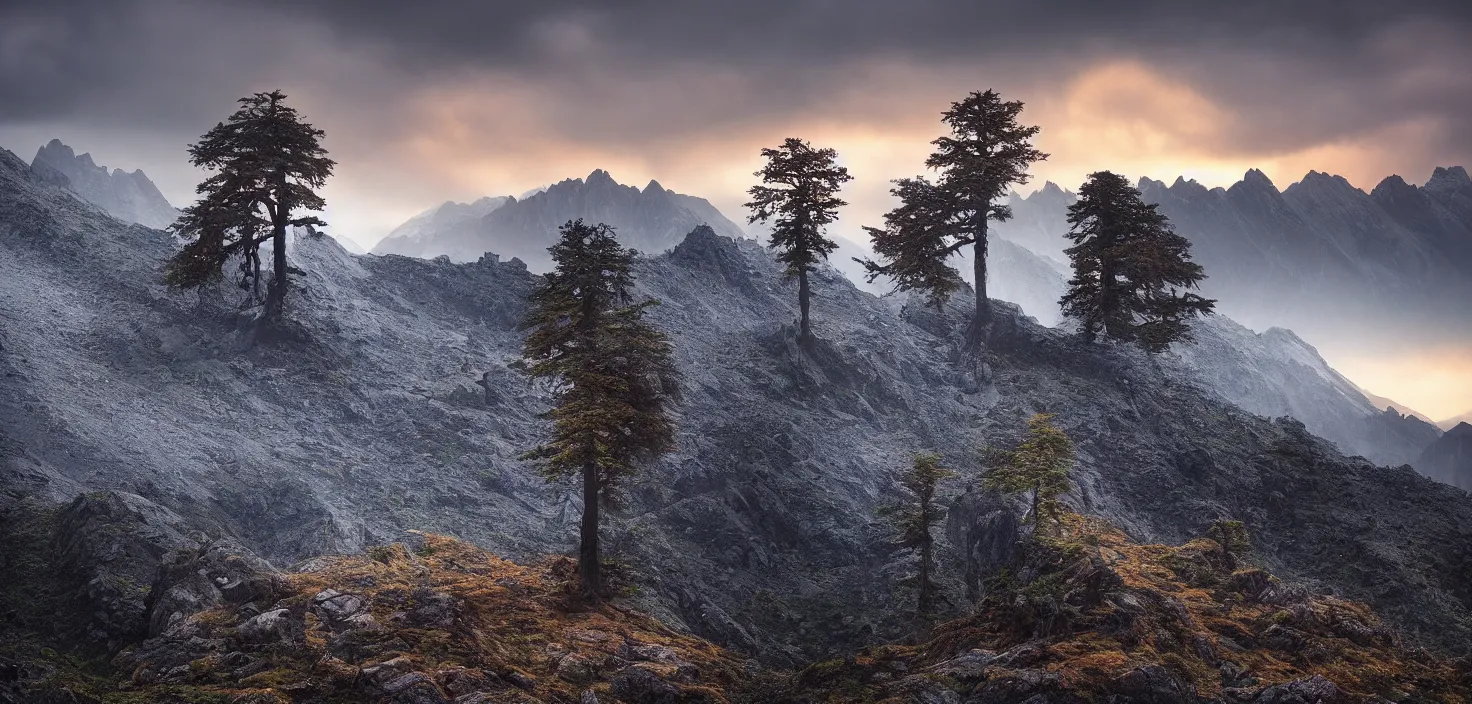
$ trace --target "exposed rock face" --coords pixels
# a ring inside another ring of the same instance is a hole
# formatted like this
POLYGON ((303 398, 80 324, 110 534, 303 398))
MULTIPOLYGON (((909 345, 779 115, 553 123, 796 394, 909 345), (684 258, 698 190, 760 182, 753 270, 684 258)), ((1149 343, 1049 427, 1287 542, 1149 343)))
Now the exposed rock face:
POLYGON ((514 198, 484 199, 468 205, 448 203, 428 214, 421 214, 398 228, 373 250, 376 254, 397 253, 426 258, 444 255, 458 262, 474 261, 489 251, 505 259, 520 258, 534 272, 545 272, 552 266, 546 250, 559 226, 578 217, 615 226, 620 241, 650 255, 670 249, 698 225, 706 224, 723 236, 739 238, 744 236, 740 228, 720 214, 708 201, 666 190, 653 180, 644 189, 618 184, 606 171, 596 170, 585 179, 567 179, 519 201, 514 198))
MULTIPOLYGON (((1271 423, 1208 396, 1133 349, 1084 345, 1067 333, 1036 326, 1005 303, 983 364, 962 363, 963 304, 936 310, 863 293, 831 271, 813 276, 816 346, 803 351, 795 343, 796 286, 757 243, 700 231, 669 254, 638 261, 639 292, 662 300, 650 316, 673 336, 684 380, 678 451, 646 470, 605 526, 608 549, 636 569, 640 603, 661 619, 775 662, 794 662, 906 632, 894 583, 904 572, 873 515, 914 450, 935 449, 956 469, 975 473, 977 447, 1013 441, 1031 411, 1054 411, 1081 449, 1071 505, 1118 522, 1136 536, 1180 541, 1225 514, 1247 521, 1268 564, 1285 576, 1315 580, 1383 607, 1400 624, 1450 647, 1471 641, 1472 500, 1466 493, 1402 471, 1345 459, 1292 423, 1271 423)), ((289 302, 285 337, 263 341, 228 291, 171 297, 154 274, 174 246, 162 233, 122 226, 36 179, 19 159, 0 151, 0 479, 13 488, 63 501, 88 488, 138 493, 196 524, 214 526, 277 564, 399 539, 406 527, 451 533, 512 557, 562 552, 573 547, 579 506, 566 487, 550 486, 517 456, 544 434, 545 393, 511 366, 522 341, 515 327, 535 279, 521 264, 488 257, 466 264, 395 257, 351 257, 325 237, 294 240, 292 258, 306 273, 289 302)), ((952 559, 941 576, 962 595, 966 567, 952 559)))
POLYGON ((127 173, 118 168, 111 171, 94 163, 90 154, 76 155, 72 148, 55 139, 38 150, 31 167, 41 178, 52 183, 65 186, 87 201, 99 207, 116 218, 162 230, 172 224, 179 214, 140 169, 127 173))
POLYGON ((1429 475, 1453 485, 1472 491, 1472 423, 1462 422, 1443 435, 1426 449, 1417 462, 1417 466, 1421 468, 1429 475))
MULTIPOLYGON (((1211 189, 1181 178, 1170 184, 1143 178, 1138 186, 1146 202, 1157 203, 1181 234, 1191 240, 1193 257, 1206 268, 1205 295, 1219 299, 1218 311, 1253 328, 1285 327, 1311 340, 1372 340, 1401 338, 1469 343, 1465 331, 1472 330, 1472 314, 1462 302, 1472 296, 1472 191, 1463 168, 1438 168, 1424 187, 1412 186, 1399 177, 1389 177, 1367 195, 1340 177, 1313 172, 1281 192, 1261 171, 1253 170, 1232 187, 1211 189)), ((1049 184, 1029 197, 1012 196, 1013 220, 995 225, 997 233, 1045 256, 1065 261, 1066 209, 1075 196, 1049 184)))

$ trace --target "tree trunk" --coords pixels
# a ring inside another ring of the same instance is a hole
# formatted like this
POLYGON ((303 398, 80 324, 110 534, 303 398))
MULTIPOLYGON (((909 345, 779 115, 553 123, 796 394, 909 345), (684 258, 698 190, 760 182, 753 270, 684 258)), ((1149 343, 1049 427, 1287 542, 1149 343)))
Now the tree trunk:
POLYGON ((1039 513, 1041 483, 1039 480, 1035 485, 1032 497, 1032 514, 1034 525, 1034 531, 1035 535, 1040 535, 1043 529, 1042 524, 1042 519, 1039 513))
POLYGON ((807 267, 803 267, 798 271, 799 281, 799 298, 801 314, 800 325, 800 340, 805 343, 811 340, 811 334, 809 313, 810 305, 810 292, 807 267))
POLYGON ((970 340, 978 345, 984 340, 991 323, 991 313, 987 291, 987 283, 986 260, 988 248, 988 224, 984 213, 976 229, 976 241, 974 247, 974 271, 976 299, 976 307, 971 329, 970 340))
POLYGON ((918 596, 917 611, 920 616, 925 616, 931 613, 933 597, 931 593, 931 584, 932 540, 929 534, 927 513, 922 510, 922 520, 926 522, 925 533, 922 537, 920 544, 920 559, 918 579, 919 592, 918 596))
POLYGON ((583 490, 584 506, 582 518, 579 557, 579 573, 582 596, 589 601, 599 601, 601 596, 601 566, 599 552, 599 490, 597 466, 590 462, 583 467, 583 490))
POLYGON ((272 241, 273 245, 273 278, 268 289, 267 314, 272 317, 278 316, 284 307, 284 300, 288 284, 287 277, 286 244, 286 226, 284 219, 274 225, 272 241))

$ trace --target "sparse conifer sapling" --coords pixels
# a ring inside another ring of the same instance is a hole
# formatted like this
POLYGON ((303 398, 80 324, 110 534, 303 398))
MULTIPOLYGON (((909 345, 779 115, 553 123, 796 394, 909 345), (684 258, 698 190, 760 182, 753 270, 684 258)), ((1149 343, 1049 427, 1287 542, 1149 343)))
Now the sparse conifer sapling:
POLYGON ((1069 437, 1052 423, 1054 414, 1036 414, 1028 419, 1028 435, 1015 449, 995 453, 992 467, 983 475, 983 485, 1007 493, 1026 493, 1030 495, 1030 509, 1024 521, 1034 524, 1036 533, 1042 535, 1059 523, 1066 509, 1059 497, 1071 489, 1069 474, 1075 462, 1075 448, 1069 437))
POLYGON ((940 588, 934 579, 934 538, 930 530, 944 518, 944 512, 937 504, 937 489, 939 482, 956 475, 940 465, 940 456, 932 453, 922 453, 915 457, 912 466, 901 475, 899 481, 904 497, 900 501, 880 507, 880 515, 889 521, 894 533, 897 547, 914 553, 917 565, 917 573, 913 579, 918 592, 917 613, 923 617, 934 612, 940 588))

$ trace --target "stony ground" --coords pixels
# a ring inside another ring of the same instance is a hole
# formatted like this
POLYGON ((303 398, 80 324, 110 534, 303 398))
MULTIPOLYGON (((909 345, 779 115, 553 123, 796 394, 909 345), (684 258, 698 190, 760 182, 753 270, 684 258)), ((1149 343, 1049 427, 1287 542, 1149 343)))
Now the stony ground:
POLYGON ((578 599, 574 561, 560 555, 521 565, 449 537, 423 534, 355 556, 319 556, 279 572, 238 544, 173 533, 178 518, 127 495, 93 494, 56 511, 25 501, 0 502, 0 530, 7 560, 0 562, 0 608, 9 624, 0 634, 0 701, 6 704, 285 703, 506 704, 800 704, 871 702, 949 704, 1217 704, 1377 704, 1387 702, 1458 704, 1472 700, 1472 658, 1446 659, 1412 647, 1365 605, 1283 582, 1251 563, 1250 549, 1228 554, 1213 540, 1197 539, 1177 547, 1139 544, 1101 520, 1071 514, 1041 535, 1013 534, 1005 568, 984 582, 976 608, 901 640, 792 670, 775 669, 662 623, 633 607, 629 575, 614 570, 611 600, 591 605, 578 599), (149 588, 139 589, 123 578, 142 550, 171 543, 149 588), (147 625, 106 644, 85 635, 136 612, 147 625))

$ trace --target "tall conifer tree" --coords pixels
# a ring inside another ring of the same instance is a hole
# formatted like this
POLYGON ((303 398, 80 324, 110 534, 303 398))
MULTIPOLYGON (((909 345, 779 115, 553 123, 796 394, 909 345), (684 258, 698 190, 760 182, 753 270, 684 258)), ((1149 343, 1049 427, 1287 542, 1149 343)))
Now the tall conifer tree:
POLYGON ((166 264, 165 279, 174 288, 194 288, 220 278, 222 265, 233 255, 242 255, 242 286, 259 296, 260 276, 259 246, 266 241, 272 242, 273 266, 266 301, 267 317, 276 317, 284 305, 290 269, 286 255, 286 235, 288 226, 326 225, 316 217, 299 215, 300 211, 321 211, 326 202, 314 191, 324 185, 335 165, 319 142, 325 133, 302 121, 296 110, 285 104, 286 95, 279 90, 239 99, 242 107, 188 148, 192 164, 215 172, 195 189, 202 198, 185 210, 172 229, 190 242, 166 264))
POLYGON ((548 480, 581 477, 583 503, 579 555, 580 586, 584 599, 600 600, 602 583, 599 542, 600 505, 611 497, 620 480, 644 463, 673 448, 674 425, 666 406, 679 392, 670 341, 644 319, 645 311, 657 301, 632 302, 634 252, 619 245, 610 226, 576 220, 561 227, 559 241, 548 249, 556 266, 530 298, 531 308, 522 326, 529 331, 522 350, 532 376, 553 384, 553 409, 546 415, 554 422, 551 439, 522 456, 539 462, 548 480))
POLYGON ((946 262, 965 247, 972 246, 976 298, 975 315, 967 335, 973 344, 980 343, 991 321, 987 285, 986 258, 990 220, 1004 221, 1011 217, 1010 207, 996 203, 1014 186, 1029 182, 1028 167, 1049 156, 1033 147, 1031 141, 1040 128, 1017 123, 1024 103, 1004 100, 995 91, 974 92, 943 113, 943 121, 952 132, 931 142, 936 148, 925 164, 939 173, 934 183, 922 176, 896 181, 891 193, 900 198, 902 204, 886 215, 884 228, 866 227, 879 261, 859 260, 866 268, 871 282, 882 276, 893 279, 897 291, 926 291, 930 302, 940 307, 963 283, 958 272, 946 262))
POLYGON ((800 332, 803 341, 811 340, 809 313, 810 297, 808 274, 838 246, 824 234, 826 227, 837 220, 837 210, 847 203, 836 196, 843 183, 852 180, 846 168, 836 164, 837 152, 832 148, 814 149, 809 143, 797 138, 787 138, 779 148, 762 148, 761 155, 768 161, 755 175, 762 178, 762 184, 751 187, 748 192, 752 200, 745 205, 752 211, 748 223, 772 221, 770 248, 778 251, 778 260, 785 264, 789 275, 795 275, 799 280, 800 332))
POLYGON ((1151 352, 1165 351, 1171 343, 1191 338, 1187 318, 1212 313, 1215 302, 1192 292, 1205 277, 1202 267, 1190 260, 1190 242, 1174 232, 1166 216, 1159 212, 1157 205, 1144 203, 1139 192, 1122 176, 1105 170, 1090 175, 1079 191, 1079 198, 1069 209, 1070 232, 1066 236, 1075 244, 1066 250, 1075 270, 1061 303, 1064 314, 1079 321, 1082 336, 1092 342, 1100 333, 1112 340, 1136 342, 1151 352))

